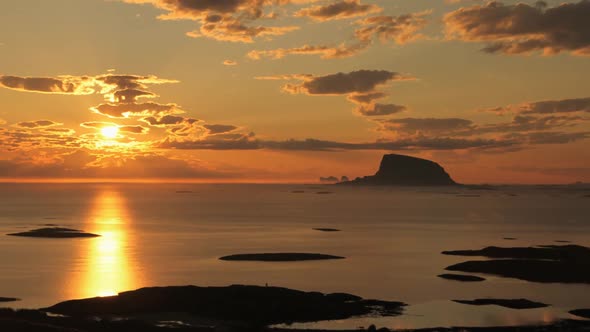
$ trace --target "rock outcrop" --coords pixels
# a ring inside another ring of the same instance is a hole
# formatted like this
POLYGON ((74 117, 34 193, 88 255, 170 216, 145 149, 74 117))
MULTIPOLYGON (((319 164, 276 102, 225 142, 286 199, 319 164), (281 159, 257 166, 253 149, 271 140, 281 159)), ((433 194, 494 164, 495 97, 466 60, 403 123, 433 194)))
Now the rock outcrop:
POLYGON ((346 182, 341 182, 345 184, 378 185, 426 186, 455 185, 457 184, 441 166, 435 162, 428 160, 404 155, 394 154, 388 154, 383 156, 379 169, 375 175, 371 176, 367 176, 346 182))

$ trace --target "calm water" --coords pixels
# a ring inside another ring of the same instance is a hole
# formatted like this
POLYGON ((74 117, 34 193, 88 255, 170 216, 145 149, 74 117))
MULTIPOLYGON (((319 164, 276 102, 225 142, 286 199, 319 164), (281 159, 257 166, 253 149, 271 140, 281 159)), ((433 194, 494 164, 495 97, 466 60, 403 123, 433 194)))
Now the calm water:
POLYGON ((539 284, 493 277, 482 283, 463 283, 444 280, 436 277, 447 266, 467 259, 439 254, 442 250, 478 248, 490 245, 518 246, 552 244, 558 239, 590 247, 590 198, 584 197, 589 191, 566 189, 505 188, 493 191, 466 191, 481 197, 459 197, 445 189, 344 188, 295 185, 205 185, 103 184, 97 185, 65 184, 1 184, 0 189, 0 233, 16 232, 51 224, 81 229, 103 235, 92 239, 41 239, 0 236, 0 296, 20 297, 23 301, 11 304, 18 307, 43 307, 68 299, 108 295, 145 286, 194 284, 198 285, 263 284, 326 292, 348 292, 365 297, 401 301, 410 304, 405 315, 393 318, 370 318, 303 324, 311 327, 346 328, 371 325, 392 327, 425 327, 429 326, 522 324, 533 322, 547 322, 560 317, 569 317, 567 310, 590 306, 590 285, 539 284), (219 256, 237 253, 291 251, 315 252, 346 256, 345 260, 312 262, 264 263, 218 261, 219 256), (470 299, 479 297, 524 298, 551 304, 550 308, 519 311, 490 306, 476 307, 453 303, 450 299, 470 299), (343 232, 327 233, 313 231, 313 227, 337 227, 343 232), (327 190, 335 192, 321 196, 315 192, 327 190), (516 241, 506 241, 503 237, 516 237, 516 241), (302 190, 306 193, 294 194, 291 190, 302 190), (180 194, 179 189, 193 192, 180 194))

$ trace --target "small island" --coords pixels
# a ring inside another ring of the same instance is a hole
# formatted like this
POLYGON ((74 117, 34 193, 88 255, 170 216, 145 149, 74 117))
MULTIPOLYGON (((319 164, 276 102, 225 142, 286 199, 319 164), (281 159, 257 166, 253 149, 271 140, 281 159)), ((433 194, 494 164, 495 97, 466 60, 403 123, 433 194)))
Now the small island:
POLYGON ((570 314, 580 317, 588 319, 590 319, 590 309, 577 309, 569 311, 570 314))
POLYGON ((279 287, 232 285, 225 287, 173 286, 165 287, 151 287, 120 293, 115 296, 66 301, 41 310, 52 313, 67 315, 72 317, 129 316, 160 313, 185 313, 208 319, 220 325, 227 325, 231 322, 240 322, 249 326, 261 327, 266 325, 295 322, 307 322, 332 319, 343 319, 360 315, 393 316, 401 314, 405 303, 397 302, 365 299, 351 294, 341 293, 325 294, 318 292, 307 292, 279 287))
POLYGON ((495 305, 512 309, 530 309, 547 307, 548 305, 543 303, 531 301, 526 299, 499 299, 485 298, 487 299, 463 300, 452 300, 455 302, 463 304, 480 306, 483 305, 495 305))
POLYGON ((8 234, 6 235, 13 236, 27 237, 48 238, 84 238, 97 237, 101 235, 91 233, 87 233, 83 231, 75 229, 66 228, 58 227, 48 227, 44 228, 36 229, 24 232, 14 233, 8 234))
POLYGON ((445 270, 475 273, 483 273, 535 282, 556 283, 590 283, 590 248, 576 245, 544 245, 546 246, 505 248, 497 247, 487 247, 480 250, 467 250, 447 251, 441 252, 447 255, 470 256, 480 256, 493 259, 476 261, 468 261, 449 266, 445 270))
POLYGON ((11 302, 20 301, 20 299, 11 297, 0 297, 0 302, 11 302))
POLYGON ((327 232, 337 232, 341 231, 340 229, 330 228, 314 228, 312 229, 316 231, 327 232))
POLYGON ((477 276, 470 275, 452 274, 441 274, 437 276, 444 279, 451 280, 465 282, 479 282, 484 281, 487 279, 477 276))
POLYGON ((378 170, 374 175, 355 179, 351 181, 345 181, 337 184, 350 185, 388 185, 411 186, 441 186, 458 185, 438 163, 429 160, 398 154, 386 154, 383 157, 378 170))
POLYGON ((275 262, 309 261, 314 260, 321 260, 344 259, 345 257, 330 255, 314 253, 254 253, 252 254, 239 254, 224 256, 219 258, 220 260, 231 261, 252 261, 275 262))

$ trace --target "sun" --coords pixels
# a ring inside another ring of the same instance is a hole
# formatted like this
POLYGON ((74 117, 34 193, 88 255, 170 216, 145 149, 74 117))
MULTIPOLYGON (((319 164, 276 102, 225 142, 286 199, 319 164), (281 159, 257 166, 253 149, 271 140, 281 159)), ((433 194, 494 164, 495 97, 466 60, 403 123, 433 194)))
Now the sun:
POLYGON ((101 135, 106 138, 111 139, 113 139, 117 137, 119 130, 120 129, 116 126, 108 126, 100 129, 101 135))

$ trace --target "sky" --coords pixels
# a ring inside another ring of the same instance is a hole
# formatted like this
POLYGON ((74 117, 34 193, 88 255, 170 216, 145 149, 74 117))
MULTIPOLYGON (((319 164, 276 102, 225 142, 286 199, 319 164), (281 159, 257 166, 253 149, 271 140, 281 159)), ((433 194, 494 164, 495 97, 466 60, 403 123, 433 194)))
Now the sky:
POLYGON ((375 173, 383 153, 400 153, 439 161, 458 183, 555 183, 590 182, 590 19, 590 0, 567 2, 553 1, 397 0, 21 0, 0 2, 0 181, 93 181, 316 182, 320 176, 363 176, 375 173))

